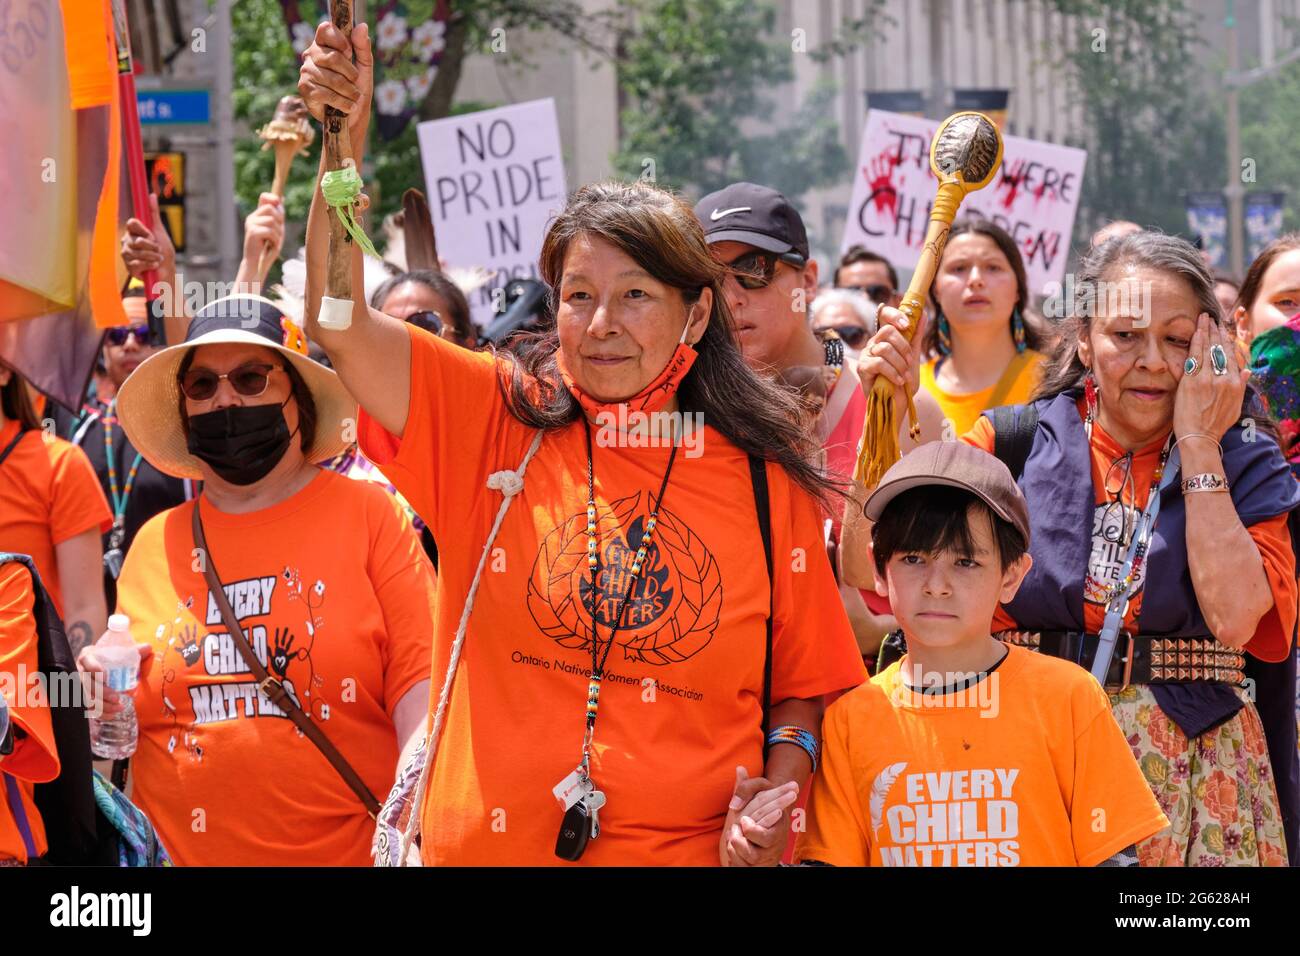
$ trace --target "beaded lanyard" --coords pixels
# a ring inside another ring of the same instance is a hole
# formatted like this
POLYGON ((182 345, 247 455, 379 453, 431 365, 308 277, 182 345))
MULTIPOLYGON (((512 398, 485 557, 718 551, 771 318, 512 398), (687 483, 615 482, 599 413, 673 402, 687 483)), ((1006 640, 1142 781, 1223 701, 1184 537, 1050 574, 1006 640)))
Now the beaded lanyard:
MULTIPOLYGON (((1144 564, 1160 508, 1160 493, 1165 484, 1166 470, 1171 478, 1178 471, 1178 461, 1172 432, 1166 442, 1154 474, 1146 506, 1140 517, 1122 570, 1120 583, 1107 590, 1106 599, 1106 610, 1091 670, 1095 679, 1105 687, 1116 647, 1119 632, 1123 625, 1135 584, 1144 564)), ((1091 446, 1093 416, 1091 407, 1085 420, 1086 435, 1091 446)), ((1130 646, 1130 667, 1132 651, 1130 646)))
MULTIPOLYGON (((1154 520, 1158 507, 1159 491, 1172 449, 1173 436, 1171 432, 1162 450, 1161 456, 1153 475, 1146 506, 1134 529, 1136 540, 1128 537, 1127 528, 1128 521, 1127 510, 1122 500, 1124 487, 1122 483, 1117 498, 1125 528, 1125 543, 1130 545, 1131 565, 1127 573, 1119 582, 1107 589, 1099 604, 1108 605, 1122 595, 1127 600, 1131 588, 1141 574, 1154 530, 1154 520)), ((1091 447, 1093 417, 1090 409, 1085 420, 1085 431, 1091 447)), ((1109 496, 1108 486, 1102 489, 1109 496)))
POLYGON ((588 488, 587 519, 587 559, 590 576, 592 603, 592 668, 589 681, 581 770, 584 777, 589 777, 590 749, 598 712, 599 698, 606 663, 622 621, 627 605, 653 539, 658 513, 675 460, 679 443, 674 442, 658 494, 655 498, 630 569, 628 584, 617 608, 603 654, 598 651, 599 641, 595 610, 596 603, 599 542, 596 505, 594 494, 594 469, 591 431, 589 423, 586 427, 588 488))
POLYGON ((110 490, 114 513, 113 527, 110 536, 110 552, 119 550, 125 538, 124 520, 127 503, 135 482, 143 456, 138 451, 129 470, 126 481, 120 494, 118 488, 115 459, 113 445, 113 427, 116 422, 114 401, 108 408, 102 420, 104 427, 104 439, 110 490))

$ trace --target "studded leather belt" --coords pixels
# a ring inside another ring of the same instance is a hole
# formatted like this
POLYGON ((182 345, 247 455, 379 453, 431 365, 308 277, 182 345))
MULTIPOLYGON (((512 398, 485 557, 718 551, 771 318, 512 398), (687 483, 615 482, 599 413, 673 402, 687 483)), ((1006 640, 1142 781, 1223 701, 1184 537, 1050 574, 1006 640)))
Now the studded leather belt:
MULTIPOLYGON (((1244 652, 1221 644, 1212 637, 1176 638, 1136 635, 1121 630, 1106 683, 1107 688, 1121 689, 1133 684, 1185 683, 1198 681, 1224 683, 1238 687, 1244 684, 1244 652)), ((1098 634, 1070 631, 1004 631, 994 635, 1005 642, 1076 662, 1086 669, 1091 668, 1098 641, 1098 634)))

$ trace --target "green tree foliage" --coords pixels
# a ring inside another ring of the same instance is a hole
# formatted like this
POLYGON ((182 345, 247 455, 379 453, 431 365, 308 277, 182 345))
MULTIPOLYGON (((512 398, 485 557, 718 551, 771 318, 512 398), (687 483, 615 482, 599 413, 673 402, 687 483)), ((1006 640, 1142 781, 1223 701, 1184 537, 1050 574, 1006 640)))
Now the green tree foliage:
POLYGON ((1128 219, 1173 233, 1187 233, 1183 191, 1218 188, 1223 182, 1224 137, 1220 106, 1212 91, 1218 85, 1205 83, 1196 58, 1201 22, 1185 0, 1052 0, 1060 12, 1077 15, 1076 28, 1057 63, 1071 88, 1070 97, 1081 105, 1086 136, 1081 144, 1089 153, 1075 236, 1076 245, 1085 244, 1091 231, 1110 219, 1128 219))
POLYGON ((1300 152, 1295 148, 1293 120, 1300 115, 1300 63, 1293 62, 1266 79, 1243 90, 1240 97, 1241 135, 1241 151, 1243 160, 1250 160, 1256 181, 1243 183, 1246 190, 1283 190, 1289 192, 1283 219, 1284 231, 1300 229, 1300 220, 1295 207, 1295 198, 1300 189, 1300 152))
POLYGON ((758 181, 781 190, 794 201, 809 189, 829 183, 846 173, 849 164, 833 118, 833 90, 819 87, 773 134, 747 135, 749 122, 773 117, 777 106, 770 92, 793 77, 793 57, 806 54, 792 50, 792 41, 775 33, 776 11, 771 3, 753 0, 627 0, 631 24, 621 41, 618 62, 619 83, 627 101, 621 115, 623 145, 613 161, 619 173, 632 179, 652 172, 658 183, 700 195, 737 180, 758 181))

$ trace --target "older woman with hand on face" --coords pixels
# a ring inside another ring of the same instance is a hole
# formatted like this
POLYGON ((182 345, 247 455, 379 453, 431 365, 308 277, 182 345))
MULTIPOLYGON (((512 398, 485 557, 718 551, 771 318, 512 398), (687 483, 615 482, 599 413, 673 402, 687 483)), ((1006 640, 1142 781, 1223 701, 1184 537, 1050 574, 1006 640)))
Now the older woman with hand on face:
MULTIPOLYGON (((992 624, 1002 639, 1075 661, 1096 673, 1111 695, 1112 710, 1171 826, 1137 845, 1141 865, 1286 865, 1284 830, 1294 826, 1293 808, 1280 804, 1264 730, 1247 679, 1250 656, 1267 663, 1288 661, 1296 618, 1296 566, 1287 517, 1300 503, 1300 491, 1252 396, 1198 250, 1182 240, 1146 231, 1108 241, 1087 253, 1076 277, 1078 289, 1113 287, 1123 293, 1079 298, 1096 309, 1075 308, 1031 404, 986 413, 963 439, 1006 460, 1030 504, 1032 567, 1013 600, 999 609, 992 624)), ((920 351, 882 325, 886 358, 864 362, 864 374, 880 374, 883 360, 916 376, 920 351)), ((846 534, 856 555, 869 555, 870 528, 864 517, 849 515, 846 534)), ((881 322, 896 325, 898 314, 887 311, 881 322)))
MULTIPOLYGON (((140 742, 133 760, 134 799, 152 821, 178 865, 367 865, 377 799, 391 786, 402 749, 420 742, 426 710, 433 597, 433 573, 400 506, 381 489, 316 467, 341 451, 354 424, 356 404, 333 372, 307 358, 303 334, 267 299, 238 295, 208 304, 194 317, 184 343, 154 353, 126 381, 117 399, 119 421, 140 453, 164 474, 204 481, 201 496, 155 516, 140 530, 119 577, 117 611, 127 615, 146 664, 136 695, 140 742)), ((100 668, 94 647, 81 656, 84 670, 100 668)))
MULTIPOLYGON (((747 865, 779 859, 796 794, 813 769, 823 694, 859 683, 864 675, 824 552, 817 496, 828 486, 808 460, 810 441, 794 424, 794 398, 745 366, 720 289, 723 275, 689 206, 654 186, 638 183, 590 185, 576 192, 548 230, 539 264, 557 305, 557 331, 519 357, 466 350, 356 302, 347 331, 324 330, 316 321, 326 264, 325 207, 318 192, 308 229, 308 327, 361 403, 360 445, 429 521, 442 552, 433 673, 459 675, 444 686, 422 801, 415 806, 425 863, 446 864, 747 865)), ((327 102, 348 111, 354 150, 360 156, 369 112, 371 50, 360 25, 352 34, 356 68, 347 61, 348 43, 326 23, 305 55, 299 90, 313 112, 327 102)), ((361 258, 353 249, 354 288, 360 288, 361 258)))

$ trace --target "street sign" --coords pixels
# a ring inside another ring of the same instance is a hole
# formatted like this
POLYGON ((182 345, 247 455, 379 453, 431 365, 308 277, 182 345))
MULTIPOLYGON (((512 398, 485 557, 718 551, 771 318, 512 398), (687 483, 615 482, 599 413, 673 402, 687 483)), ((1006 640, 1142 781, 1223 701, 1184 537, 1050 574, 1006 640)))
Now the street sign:
POLYGON ((182 90, 137 90, 138 113, 141 125, 208 124, 211 118, 210 91, 203 89, 182 90))

